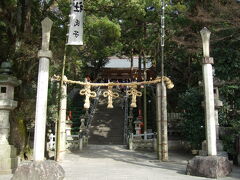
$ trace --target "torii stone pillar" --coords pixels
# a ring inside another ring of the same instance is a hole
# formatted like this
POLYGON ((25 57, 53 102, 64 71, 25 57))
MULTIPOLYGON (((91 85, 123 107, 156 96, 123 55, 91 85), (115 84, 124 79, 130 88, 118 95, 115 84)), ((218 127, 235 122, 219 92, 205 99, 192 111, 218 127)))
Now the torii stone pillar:
POLYGON ((162 135, 161 128, 162 130, 161 125, 161 119, 162 113, 161 108, 162 110, 161 97, 161 83, 157 83, 156 88, 156 116, 157 132, 157 156, 159 160, 162 160, 162 151, 161 144, 162 140, 161 139, 162 136, 161 133, 162 135))
POLYGON ((49 49, 50 36, 51 28, 53 23, 49 18, 45 18, 42 22, 42 48, 38 53, 38 57, 40 58, 39 63, 38 81, 37 90, 36 112, 35 119, 34 145, 33 158, 36 161, 40 161, 44 160, 45 142, 46 126, 47 104, 48 87, 49 75, 49 60, 52 56, 52 52, 49 49))
POLYGON ((168 144, 167 117, 167 95, 165 82, 160 82, 162 83, 157 83, 156 90, 156 112, 157 130, 157 155, 159 160, 164 161, 168 161, 168 144))
POLYGON ((161 82, 161 103, 162 101, 161 110, 161 132, 162 154, 162 161, 168 161, 168 131, 167 114, 167 95, 166 86, 164 82, 161 82))
POLYGON ((62 92, 60 104, 60 118, 59 116, 60 122, 60 139, 59 143, 60 141, 59 156, 59 160, 63 160, 64 159, 64 155, 66 151, 66 116, 67 100, 67 86, 64 82, 63 84, 62 88, 62 92))
POLYGON ((8 62, 4 62, 1 64, 0 73, 0 174, 11 173, 17 168, 18 163, 18 159, 16 153, 16 148, 12 145, 9 144, 8 139, 10 130, 9 115, 10 111, 16 108, 17 106, 17 101, 14 101, 14 87, 20 85, 21 81, 17 80, 17 78, 11 75, 10 76, 11 70, 11 64, 8 62))

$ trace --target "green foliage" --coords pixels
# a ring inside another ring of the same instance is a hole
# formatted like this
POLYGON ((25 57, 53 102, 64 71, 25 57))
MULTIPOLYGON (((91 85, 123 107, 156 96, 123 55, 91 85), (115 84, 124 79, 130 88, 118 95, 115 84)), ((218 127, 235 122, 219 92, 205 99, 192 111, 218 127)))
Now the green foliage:
POLYGON ((78 134, 81 121, 79 120, 84 117, 86 113, 86 109, 83 108, 84 104, 84 100, 85 100, 84 96, 83 96, 78 93, 77 93, 71 98, 72 99, 68 98, 68 111, 71 111, 72 115, 72 117, 71 121, 73 122, 72 127, 72 134, 78 134))
POLYGON ((97 78, 99 71, 108 61, 108 57, 117 54, 120 50, 122 46, 120 42, 119 42, 121 34, 121 30, 120 25, 110 20, 106 17, 100 17, 100 18, 93 15, 91 16, 86 17, 86 24, 84 32, 85 32, 84 39, 85 44, 83 48, 79 51, 80 53, 80 57, 82 58, 83 62, 83 66, 89 66, 89 63, 93 68, 92 70, 88 69, 88 73, 86 74, 91 74, 91 75, 93 79, 97 78))
POLYGON ((240 55, 239 50, 231 48, 232 47, 227 47, 222 49, 218 48, 215 49, 214 54, 216 54, 217 60, 218 61, 216 64, 216 72, 217 74, 221 79, 230 81, 235 79, 238 78, 238 73, 240 69, 240 55))
POLYGON ((88 51, 88 54, 92 54, 90 55, 86 56, 92 60, 101 59, 107 59, 108 56, 115 54, 121 49, 118 48, 122 46, 121 45, 118 41, 121 35, 121 30, 119 25, 109 20, 107 17, 99 18, 95 16, 90 16, 86 18, 86 23, 87 25, 85 31, 85 38, 86 44, 85 49, 89 50, 88 51))
POLYGON ((179 99, 179 105, 183 110, 182 115, 183 113, 183 121, 180 126, 183 134, 184 139, 190 143, 192 149, 200 149, 202 141, 205 139, 205 131, 204 114, 203 109, 201 105, 202 100, 203 102, 203 97, 200 92, 201 91, 197 88, 191 88, 181 95, 179 99))
POLYGON ((231 130, 230 128, 231 132, 232 133, 229 133, 226 135, 222 137, 221 138, 223 142, 224 150, 225 151, 231 155, 233 157, 237 155, 237 153, 235 147, 236 132, 231 130))
POLYGON ((14 145, 18 148, 18 152, 22 150, 26 147, 27 143, 27 133, 26 122, 27 120, 25 112, 18 111, 20 112, 14 112, 15 119, 13 120, 15 121, 11 121, 11 126, 14 131, 10 131, 11 133, 10 142, 16 144, 14 145))
POLYGON ((219 111, 219 120, 220 126, 231 128, 231 132, 226 136, 223 135, 222 138, 224 145, 224 149, 229 153, 234 156, 236 155, 235 142, 235 137, 239 134, 240 130, 240 97, 239 75, 240 67, 240 58, 239 47, 238 45, 240 40, 235 38, 235 36, 239 36, 239 31, 238 33, 239 28, 232 27, 229 23, 224 23, 225 29, 217 32, 217 36, 221 38, 220 40, 213 44, 213 55, 216 60, 215 62, 216 76, 225 81, 224 86, 219 88, 220 94, 220 98, 223 102, 223 107, 219 111))
POLYGON ((220 88, 221 98, 223 101, 224 106, 220 109, 219 114, 219 120, 220 126, 223 126, 223 130, 226 129, 231 129, 227 131, 222 131, 225 132, 221 137, 223 141, 224 145, 224 149, 229 153, 234 156, 236 155, 235 142, 236 137, 239 135, 240 129, 240 86, 238 85, 225 85, 224 87, 220 88))
POLYGON ((47 124, 48 128, 54 131, 55 129, 55 123, 57 122, 58 114, 58 102, 59 100, 58 95, 59 91, 58 87, 57 82, 49 82, 48 93, 48 100, 47 105, 48 103, 47 114, 47 124))

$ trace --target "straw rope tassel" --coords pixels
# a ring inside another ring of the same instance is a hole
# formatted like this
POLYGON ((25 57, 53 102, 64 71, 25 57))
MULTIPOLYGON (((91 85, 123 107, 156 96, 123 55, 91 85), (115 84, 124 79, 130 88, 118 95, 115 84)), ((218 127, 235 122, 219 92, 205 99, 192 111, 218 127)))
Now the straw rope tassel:
MULTIPOLYGON (((119 94, 117 93, 113 93, 112 90, 113 86, 124 86, 131 87, 131 89, 127 91, 127 94, 131 96, 132 96, 132 100, 131 107, 136 107, 136 97, 138 96, 142 96, 142 93, 136 90, 137 88, 137 86, 144 85, 155 84, 159 83, 163 80, 166 85, 166 86, 168 89, 172 89, 174 86, 173 82, 167 77, 165 76, 161 77, 158 77, 154 80, 138 82, 122 83, 111 83, 113 82, 107 83, 93 83, 77 81, 69 80, 65 76, 63 80, 66 83, 73 84, 77 84, 85 86, 85 88, 80 91, 80 94, 86 96, 85 101, 84 108, 88 109, 90 106, 90 102, 89 98, 92 97, 92 98, 96 97, 96 93, 93 91, 91 91, 91 87, 108 87, 108 91, 105 91, 104 93, 104 97, 108 97, 108 104, 107 108, 113 108, 113 103, 112 99, 115 98, 119 97, 119 94)), ((54 79, 52 80, 60 81, 62 77, 54 75, 52 78, 54 79)))
POLYGON ((90 98, 92 98, 96 97, 96 92, 92 91, 91 92, 91 87, 90 83, 87 83, 84 87, 84 89, 80 90, 80 95, 84 95, 86 96, 85 99, 84 108, 87 109, 90 107, 90 98))
POLYGON ((136 97, 138 96, 142 96, 142 93, 139 91, 137 91, 137 86, 132 86, 130 90, 127 91, 127 94, 130 96, 132 96, 132 101, 130 106, 134 108, 137 107, 136 102, 136 97))
POLYGON ((115 92, 112 91, 113 87, 114 86, 108 86, 108 90, 103 93, 104 98, 105 97, 108 97, 108 104, 107 108, 113 108, 113 98, 118 98, 119 96, 119 94, 115 92))
POLYGON ((163 80, 165 83, 168 89, 172 89, 174 86, 174 85, 171 80, 167 77, 166 78, 164 75, 163 80))

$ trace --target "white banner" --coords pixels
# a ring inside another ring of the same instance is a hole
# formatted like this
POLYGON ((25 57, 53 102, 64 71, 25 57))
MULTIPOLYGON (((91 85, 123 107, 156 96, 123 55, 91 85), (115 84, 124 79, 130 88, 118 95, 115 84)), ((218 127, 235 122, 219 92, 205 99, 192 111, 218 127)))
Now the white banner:
POLYGON ((84 9, 83 0, 72 0, 71 8, 70 23, 68 36, 68 40, 67 45, 83 45, 83 17, 84 9))

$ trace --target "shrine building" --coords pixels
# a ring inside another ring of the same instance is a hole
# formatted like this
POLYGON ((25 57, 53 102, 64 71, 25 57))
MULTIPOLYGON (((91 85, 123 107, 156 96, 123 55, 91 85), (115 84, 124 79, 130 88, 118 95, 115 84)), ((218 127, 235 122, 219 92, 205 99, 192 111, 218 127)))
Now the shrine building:
MULTIPOLYGON (((124 57, 125 58, 120 58, 116 56, 111 56, 113 57, 109 57, 109 61, 102 69, 98 76, 98 79, 105 80, 116 81, 123 82, 140 79, 143 80, 144 72, 144 66, 143 61, 141 65, 141 70, 139 70, 139 58, 138 56, 134 56, 133 59, 133 65, 131 69, 131 62, 130 58, 124 57), (137 78, 140 77, 142 78, 137 78)), ((153 67, 151 62, 149 61, 146 62, 146 66, 147 78, 148 80, 155 77, 154 67, 153 67)))

